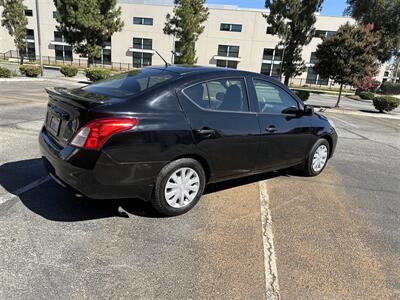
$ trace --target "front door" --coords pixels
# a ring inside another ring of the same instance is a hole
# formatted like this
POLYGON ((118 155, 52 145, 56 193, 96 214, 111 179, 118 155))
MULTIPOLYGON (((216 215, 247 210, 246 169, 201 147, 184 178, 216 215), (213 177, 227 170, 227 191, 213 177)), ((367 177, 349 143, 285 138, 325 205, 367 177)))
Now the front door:
POLYGON ((247 90, 244 78, 227 78, 212 80, 196 84, 183 90, 180 94, 181 102, 187 117, 189 119, 197 145, 204 154, 211 160, 215 178, 222 178, 239 176, 252 171, 255 165, 259 144, 259 125, 256 113, 250 113, 249 108, 247 90))
POLYGON ((303 161, 306 157, 310 148, 311 138, 311 123, 308 117, 301 113, 301 106, 299 102, 281 87, 269 81, 258 79, 253 79, 253 83, 260 112, 258 116, 261 132, 260 149, 256 165, 256 169, 263 170, 273 170, 290 166, 303 161))

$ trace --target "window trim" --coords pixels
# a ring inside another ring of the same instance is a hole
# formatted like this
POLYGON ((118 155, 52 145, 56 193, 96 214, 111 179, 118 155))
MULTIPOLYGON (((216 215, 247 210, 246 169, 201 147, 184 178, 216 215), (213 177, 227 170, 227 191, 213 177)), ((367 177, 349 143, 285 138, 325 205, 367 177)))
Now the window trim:
POLYGON ((251 79, 253 86, 254 91, 257 103, 258 114, 267 115, 271 115, 290 116, 294 116, 294 114, 275 113, 269 112, 262 112, 260 111, 259 102, 255 85, 255 80, 265 82, 278 88, 282 90, 287 94, 298 104, 298 108, 299 112, 303 110, 304 110, 304 104, 303 104, 294 97, 285 89, 281 87, 277 84, 273 82, 263 78, 257 77, 252 77, 251 79))
POLYGON ((246 76, 230 76, 226 77, 218 77, 211 79, 204 80, 191 84, 180 89, 181 94, 182 94, 194 105, 201 110, 208 112, 218 113, 220 112, 224 113, 253 114, 258 114, 258 112, 255 112, 251 110, 250 99, 249 89, 246 76), (223 80, 227 80, 228 79, 237 80, 239 79, 244 81, 245 90, 248 108, 248 111, 235 111, 217 110, 209 108, 205 108, 200 106, 190 97, 185 93, 185 90, 194 86, 198 84, 206 84, 208 96, 210 100, 208 87, 207 83, 213 81, 223 80))

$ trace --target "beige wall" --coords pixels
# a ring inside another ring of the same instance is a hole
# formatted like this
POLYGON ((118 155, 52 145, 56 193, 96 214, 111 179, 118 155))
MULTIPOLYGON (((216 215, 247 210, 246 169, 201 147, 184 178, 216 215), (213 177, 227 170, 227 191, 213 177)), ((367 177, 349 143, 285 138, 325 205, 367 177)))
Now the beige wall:
MULTIPOLYGON (((213 58, 218 52, 218 45, 231 45, 240 46, 239 56, 243 59, 238 63, 238 69, 260 72, 264 48, 275 48, 279 41, 279 37, 266 34, 267 23, 262 14, 263 10, 241 9, 230 6, 210 6, 210 15, 205 25, 205 30, 196 44, 196 48, 199 65, 208 65, 215 66, 216 62, 213 58), (232 32, 220 31, 220 23, 242 24, 242 32, 232 32)), ((125 25, 122 32, 115 33, 112 38, 112 62, 132 64, 132 52, 128 51, 133 43, 133 37, 148 38, 153 39, 153 46, 167 61, 171 62, 174 41, 173 37, 168 36, 163 33, 166 13, 172 13, 172 5, 155 4, 148 4, 129 3, 133 0, 122 0, 118 3, 122 8, 122 15, 125 25), (151 17, 154 21, 153 26, 139 25, 133 25, 133 16, 142 17, 151 17)), ((56 22, 52 15, 55 8, 52 0, 39 0, 41 25, 42 51, 43 56, 55 56, 54 46, 50 44, 54 39, 54 34, 56 22)), ((343 23, 355 21, 347 17, 334 17, 318 16, 316 26, 318 30, 336 31, 343 23)), ((4 28, 0 28, 0 53, 15 49, 13 41, 4 28)), ((35 4, 35 0, 26 0, 25 3, 28 8, 33 10, 33 17, 28 17, 29 22, 28 27, 35 30, 36 55, 38 53, 35 4)), ((310 44, 303 49, 303 59, 308 63, 313 52, 322 40, 314 37, 310 44)), ((164 64, 161 59, 154 53, 153 58, 153 65, 164 64)), ((384 71, 384 67, 377 78, 381 81, 384 71)), ((307 73, 303 73, 299 78, 306 79, 307 73)), ((74 53, 74 60, 80 57, 74 53)))

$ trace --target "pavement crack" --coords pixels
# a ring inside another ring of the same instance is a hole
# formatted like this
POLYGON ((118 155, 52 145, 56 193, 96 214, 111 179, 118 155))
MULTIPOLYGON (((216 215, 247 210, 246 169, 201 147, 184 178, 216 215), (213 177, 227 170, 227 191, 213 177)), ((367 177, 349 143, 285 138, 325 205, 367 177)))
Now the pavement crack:
POLYGON ((266 300, 277 300, 281 299, 280 297, 279 286, 276 263, 276 257, 274 248, 272 228, 272 218, 271 213, 269 207, 269 198, 267 192, 266 183, 267 182, 263 181, 259 183, 260 197, 261 210, 262 232, 264 252, 265 275, 266 283, 266 300))

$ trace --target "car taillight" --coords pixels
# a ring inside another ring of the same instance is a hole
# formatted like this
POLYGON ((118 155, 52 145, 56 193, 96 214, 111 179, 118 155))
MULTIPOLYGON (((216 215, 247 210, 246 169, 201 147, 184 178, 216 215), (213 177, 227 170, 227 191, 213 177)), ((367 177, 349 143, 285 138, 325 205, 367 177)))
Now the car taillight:
POLYGON ((138 122, 138 120, 134 118, 108 118, 106 119, 100 119, 92 121, 88 123, 78 131, 72 140, 70 144, 77 147, 93 150, 99 150, 109 138, 113 135, 130 129, 136 126, 138 122))

